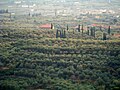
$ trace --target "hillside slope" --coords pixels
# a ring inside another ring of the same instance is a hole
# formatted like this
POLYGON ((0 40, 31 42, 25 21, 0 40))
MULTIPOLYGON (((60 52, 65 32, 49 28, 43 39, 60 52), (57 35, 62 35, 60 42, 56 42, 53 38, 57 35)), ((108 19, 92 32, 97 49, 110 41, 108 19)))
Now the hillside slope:
POLYGON ((21 90, 26 89, 30 90, 33 89, 62 90, 119 90, 120 88, 119 84, 120 84, 120 50, 120 40, 110 40, 106 41, 98 40, 93 40, 73 39, 47 38, 46 36, 42 37, 39 35, 38 31, 26 30, 24 30, 24 32, 17 30, 9 30, 1 29, 0 32, 1 33, 0 38, 0 89, 3 90, 21 90))

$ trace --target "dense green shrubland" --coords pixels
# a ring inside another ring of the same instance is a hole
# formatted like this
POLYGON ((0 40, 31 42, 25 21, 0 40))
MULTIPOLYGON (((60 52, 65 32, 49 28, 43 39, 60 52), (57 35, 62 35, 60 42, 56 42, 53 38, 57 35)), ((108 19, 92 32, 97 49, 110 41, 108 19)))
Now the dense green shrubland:
POLYGON ((55 37, 55 31, 49 30, 42 30, 38 31, 28 30, 0 30, 0 82, 0 86, 1 90, 12 90, 33 89, 38 89, 59 90, 119 90, 120 88, 120 75, 120 40, 105 40, 107 41, 100 40, 96 40, 92 38, 90 39, 86 39, 58 38, 53 38, 51 37, 55 37))

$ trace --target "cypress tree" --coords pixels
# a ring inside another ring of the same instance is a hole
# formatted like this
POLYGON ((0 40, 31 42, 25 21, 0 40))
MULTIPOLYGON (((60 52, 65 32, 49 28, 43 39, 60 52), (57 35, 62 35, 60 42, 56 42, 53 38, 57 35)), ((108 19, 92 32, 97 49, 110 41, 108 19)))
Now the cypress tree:
POLYGON ((95 37, 95 31, 96 33, 95 27, 93 27, 93 37, 95 37))
POLYGON ((111 31, 110 26, 108 28, 108 33, 110 36, 111 31))
POLYGON ((91 27, 90 32, 91 30, 90 35, 94 37, 95 37, 95 27, 91 27))
POLYGON ((87 35, 89 35, 89 27, 87 27, 87 35))
POLYGON ((106 33, 103 33, 103 40, 107 40, 106 33))
POLYGON ((80 32, 80 25, 78 25, 78 32, 80 32))
POLYGON ((83 29, 84 31, 83 24, 81 28, 82 32, 82 36, 83 34, 83 29))
POLYGON ((69 26, 67 24, 67 30, 69 30, 69 26))
POLYGON ((63 38, 63 30, 58 32, 60 32, 60 38, 63 38))
POLYGON ((56 32, 56 38, 58 38, 58 29, 56 32))
POLYGON ((93 28, 91 27, 90 31, 90 35, 93 36, 93 28))
POLYGON ((51 24, 51 29, 54 29, 54 27, 52 23, 51 24))
POLYGON ((66 38, 66 31, 64 29, 64 36, 63 34, 64 37, 62 38, 66 38))

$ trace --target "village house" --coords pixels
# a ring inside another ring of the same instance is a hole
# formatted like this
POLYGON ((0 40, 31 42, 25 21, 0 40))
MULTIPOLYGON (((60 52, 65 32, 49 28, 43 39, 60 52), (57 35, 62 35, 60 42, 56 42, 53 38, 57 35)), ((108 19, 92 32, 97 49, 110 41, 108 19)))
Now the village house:
POLYGON ((50 24, 44 24, 39 26, 39 28, 46 29, 54 29, 54 27, 52 23, 50 24))

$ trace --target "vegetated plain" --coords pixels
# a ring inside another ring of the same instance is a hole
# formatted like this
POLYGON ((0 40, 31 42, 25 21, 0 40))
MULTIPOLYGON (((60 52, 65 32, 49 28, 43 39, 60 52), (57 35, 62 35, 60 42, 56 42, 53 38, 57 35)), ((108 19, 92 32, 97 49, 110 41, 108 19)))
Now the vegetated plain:
POLYGON ((0 22, 0 90, 33 90, 41 89, 54 90, 120 90, 120 38, 116 35, 119 35, 119 26, 120 22, 118 18, 113 17, 109 14, 104 13, 102 18, 98 19, 93 18, 97 15, 92 15, 86 14, 86 19, 83 19, 84 15, 83 14, 78 17, 66 16, 60 16, 62 15, 54 16, 44 16, 40 15, 36 16, 26 15, 15 15, 11 16, 9 13, 0 14, 2 18, 0 22), (90 25, 95 23, 98 25, 103 25, 102 29, 101 31, 99 26, 94 26, 96 31, 95 32, 95 36, 92 36, 90 31, 88 35, 88 31, 87 26, 94 27, 90 25), (38 27, 42 24, 46 24, 47 23, 52 23, 55 27, 55 29, 42 29, 38 27), (56 38, 56 30, 65 31, 65 37, 63 38, 60 37, 56 38), (79 24, 84 26, 84 32, 80 31, 80 32, 76 29, 74 27, 79 24), (110 35, 108 32, 108 28, 109 24, 111 27, 110 35), (66 29, 68 24, 69 28, 67 31, 66 29), (104 37, 103 33, 106 33, 106 36, 104 37), (105 21, 107 17, 107 14, 109 18, 105 21))

